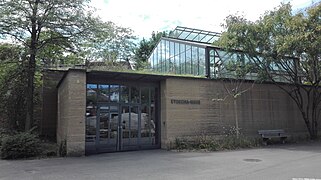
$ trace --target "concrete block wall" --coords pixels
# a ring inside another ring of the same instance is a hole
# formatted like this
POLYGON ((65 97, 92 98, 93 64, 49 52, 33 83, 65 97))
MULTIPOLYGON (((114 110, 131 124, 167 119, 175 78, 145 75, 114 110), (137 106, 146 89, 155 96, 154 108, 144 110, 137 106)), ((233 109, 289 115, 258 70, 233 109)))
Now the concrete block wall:
POLYGON ((48 70, 43 72, 43 79, 42 96, 43 100, 42 105, 42 120, 40 121, 40 125, 41 135, 54 139, 56 139, 57 119, 57 111, 58 91, 57 86, 59 82, 63 76, 65 72, 63 71, 54 71, 48 70))
POLYGON ((58 88, 58 109, 57 132, 57 141, 58 145, 66 143, 66 150, 67 156, 80 156, 85 154, 85 122, 86 100, 86 72, 82 70, 76 70, 70 69, 60 84, 58 88))
MULTIPOLYGON (((162 111, 161 115, 162 143, 162 148, 166 148, 170 142, 174 141, 176 137, 192 136, 205 134, 206 135, 219 135, 226 134, 231 127, 235 127, 234 107, 232 98, 227 98, 223 101, 212 101, 212 99, 222 99, 227 95, 224 86, 221 82, 213 80, 196 79, 188 78, 170 78, 161 82, 161 105, 162 111), (200 100, 200 104, 176 104, 171 102, 172 99, 187 100, 200 100)), ((305 124, 297 107, 293 100, 284 92, 279 88, 272 84, 256 84, 252 87, 252 83, 244 84, 244 89, 250 89, 237 98, 237 107, 239 127, 242 134, 252 136, 257 136, 257 130, 262 129, 282 129, 291 134, 306 134, 307 132, 305 124)), ((225 87, 229 88, 230 83, 225 83, 225 87)))

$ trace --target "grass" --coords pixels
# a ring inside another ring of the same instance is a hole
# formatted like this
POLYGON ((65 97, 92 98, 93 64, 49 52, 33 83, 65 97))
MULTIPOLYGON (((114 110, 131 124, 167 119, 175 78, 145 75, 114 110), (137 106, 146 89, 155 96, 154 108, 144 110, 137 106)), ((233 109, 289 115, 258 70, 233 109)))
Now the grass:
MULTIPOLYGON (((93 67, 87 68, 88 71, 98 71, 115 72, 127 73, 140 74, 153 75, 166 76, 183 77, 190 77, 195 78, 206 79, 205 74, 204 76, 200 75, 184 74, 165 73, 164 73, 148 70, 134 70, 126 69, 122 67, 116 67, 100 66, 97 66, 93 67)), ((65 66, 64 68, 60 68, 60 69, 67 70, 65 66)), ((51 69, 55 69, 59 70, 59 68, 53 68, 51 69)))

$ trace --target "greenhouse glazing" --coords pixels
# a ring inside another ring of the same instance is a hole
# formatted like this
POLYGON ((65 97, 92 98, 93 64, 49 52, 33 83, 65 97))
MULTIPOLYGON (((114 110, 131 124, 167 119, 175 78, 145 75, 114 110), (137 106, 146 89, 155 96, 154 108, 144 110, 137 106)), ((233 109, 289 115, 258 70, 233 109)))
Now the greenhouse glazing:
MULTIPOLYGON (((149 62, 153 71, 172 74, 181 74, 198 76, 210 78, 228 77, 231 75, 231 71, 226 70, 225 66, 230 61, 249 62, 248 58, 242 53, 237 51, 232 54, 224 51, 218 47, 214 46, 212 42, 217 41, 221 34, 214 32, 177 26, 174 31, 170 33, 168 37, 162 37, 158 44, 154 49, 149 58, 149 62)), ((252 79, 257 74, 253 73, 247 74, 247 79, 252 79)))

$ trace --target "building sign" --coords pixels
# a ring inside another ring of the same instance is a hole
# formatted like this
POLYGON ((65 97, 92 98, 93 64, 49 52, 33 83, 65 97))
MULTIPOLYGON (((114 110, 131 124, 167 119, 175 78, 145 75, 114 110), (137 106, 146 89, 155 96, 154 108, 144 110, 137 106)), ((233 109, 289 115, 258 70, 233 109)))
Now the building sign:
POLYGON ((171 99, 171 104, 191 104, 200 105, 200 100, 185 100, 171 99))

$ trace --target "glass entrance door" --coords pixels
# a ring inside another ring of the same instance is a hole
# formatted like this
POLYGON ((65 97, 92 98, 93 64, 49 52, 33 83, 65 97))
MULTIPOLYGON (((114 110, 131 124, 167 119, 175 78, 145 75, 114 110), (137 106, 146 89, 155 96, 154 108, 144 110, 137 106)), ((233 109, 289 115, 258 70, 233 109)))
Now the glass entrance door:
POLYGON ((98 124, 97 132, 96 148, 97 146, 99 152, 105 152, 116 151, 120 148, 118 148, 119 141, 118 143, 119 135, 119 109, 117 105, 100 105, 102 106, 98 106, 98 114, 97 118, 98 124))
POLYGON ((160 147, 159 124, 156 111, 157 103, 157 88, 153 87, 142 87, 118 85, 100 84, 87 84, 87 95, 86 118, 86 154, 90 154, 102 152, 109 152, 133 150, 158 148, 160 147))
POLYGON ((121 106, 121 115, 120 113, 121 121, 121 141, 120 139, 121 150, 133 150, 138 149, 140 134, 139 135, 141 121, 140 119, 139 106, 121 106))
POLYGON ((141 136, 140 132, 141 130, 141 119, 140 115, 139 106, 119 105, 102 105, 98 106, 98 110, 97 123, 98 126, 96 134, 97 134, 96 144, 96 148, 98 152, 109 152, 118 151, 135 150, 139 148, 139 140, 141 136))

